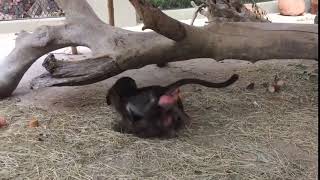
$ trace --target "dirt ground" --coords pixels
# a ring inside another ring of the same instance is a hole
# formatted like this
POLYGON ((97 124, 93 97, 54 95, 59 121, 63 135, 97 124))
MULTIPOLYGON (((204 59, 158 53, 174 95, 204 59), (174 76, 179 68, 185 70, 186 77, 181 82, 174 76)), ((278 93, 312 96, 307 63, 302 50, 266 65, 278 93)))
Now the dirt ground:
POLYGON ((0 102, 0 116, 6 117, 9 122, 9 127, 0 129, 0 179, 217 179, 222 180, 237 179, 315 179, 318 173, 317 169, 318 115, 318 63, 310 60, 285 60, 261 62, 252 65, 242 61, 218 63, 208 59, 199 59, 185 62, 171 63, 169 67, 160 69, 152 65, 138 70, 132 70, 108 80, 88 86, 76 87, 47 88, 32 91, 27 88, 29 80, 35 75, 41 73, 36 64, 28 73, 13 96, 0 102), (224 89, 212 89, 195 86, 187 86, 182 89, 185 107, 193 122, 190 128, 182 131, 177 138, 167 140, 153 139, 143 139, 112 131, 111 124, 117 115, 105 102, 105 95, 107 90, 118 77, 128 75, 134 77, 140 86, 155 84, 167 84, 181 77, 195 77, 215 81, 224 80, 234 73, 239 73, 241 79, 232 86, 224 89), (269 93, 262 84, 273 80, 275 74, 285 81, 285 85, 279 93, 269 93), (28 128, 27 123, 34 118, 40 121, 40 128, 28 128), (246 86, 251 83, 255 83, 254 90, 247 90, 246 86))

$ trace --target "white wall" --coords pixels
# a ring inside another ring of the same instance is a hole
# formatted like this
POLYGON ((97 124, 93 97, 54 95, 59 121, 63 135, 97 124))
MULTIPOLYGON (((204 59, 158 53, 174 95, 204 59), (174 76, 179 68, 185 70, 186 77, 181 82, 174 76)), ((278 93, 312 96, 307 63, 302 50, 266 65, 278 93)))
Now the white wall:
MULTIPOLYGON (((137 23, 136 19, 136 15, 134 7, 130 4, 129 0, 114 0, 114 4, 115 22, 115 26, 120 27, 131 26, 135 26, 137 23)), ((107 23, 109 22, 107 0, 88 0, 89 3, 100 19, 107 23)))
MULTIPOLYGON (((87 0, 90 5, 101 20, 105 22, 108 22, 109 17, 108 16, 108 11, 107 0, 87 0)), ((118 0, 113 0, 116 1, 118 0)))
MULTIPOLYGON (((63 24, 65 18, 47 18, 45 19, 32 19, 24 20, 4 21, 0 21, 0 33, 14 33, 22 31, 20 30, 32 31, 38 27, 44 25, 58 25, 63 24)), ((128 0, 114 0, 115 16, 115 25, 119 27, 129 26, 133 26, 137 25, 136 19, 136 15, 135 11, 133 7, 128 0)), ((107 23, 109 22, 108 11, 107 0, 87 0, 95 12, 101 20, 107 23)))
POLYGON ((119 27, 132 26, 138 25, 137 24, 137 20, 136 13, 134 8, 129 1, 130 0, 114 0, 115 18, 115 25, 119 27))

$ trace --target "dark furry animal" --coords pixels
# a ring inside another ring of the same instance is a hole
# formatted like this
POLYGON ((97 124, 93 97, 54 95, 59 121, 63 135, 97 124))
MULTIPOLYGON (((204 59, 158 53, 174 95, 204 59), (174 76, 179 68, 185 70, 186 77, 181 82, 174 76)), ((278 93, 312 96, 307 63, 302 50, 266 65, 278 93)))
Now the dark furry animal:
POLYGON ((218 83, 214 83, 198 79, 181 79, 167 86, 151 86, 138 88, 134 80, 129 77, 120 78, 110 89, 107 96, 107 104, 113 106, 120 115, 121 119, 115 126, 115 130, 122 132, 135 134, 140 137, 171 137, 175 136, 176 132, 184 126, 188 125, 189 121, 189 116, 185 113, 181 99, 179 96, 179 87, 188 84, 197 84, 213 88, 221 88, 229 86, 238 80, 239 76, 235 74, 231 78, 224 82, 218 83))

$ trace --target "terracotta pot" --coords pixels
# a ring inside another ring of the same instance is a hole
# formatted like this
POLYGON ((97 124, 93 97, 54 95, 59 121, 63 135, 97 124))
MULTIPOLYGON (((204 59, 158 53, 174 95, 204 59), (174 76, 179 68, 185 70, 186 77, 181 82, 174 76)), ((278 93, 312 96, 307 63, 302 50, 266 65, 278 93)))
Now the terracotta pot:
POLYGON ((253 11, 252 8, 252 4, 244 4, 244 5, 248 10, 252 12, 253 11))
POLYGON ((303 15, 305 11, 305 1, 303 0, 278 0, 278 7, 281 15, 290 16, 296 16, 303 15))
POLYGON ((318 10, 318 0, 311 0, 311 14, 317 14, 318 10))

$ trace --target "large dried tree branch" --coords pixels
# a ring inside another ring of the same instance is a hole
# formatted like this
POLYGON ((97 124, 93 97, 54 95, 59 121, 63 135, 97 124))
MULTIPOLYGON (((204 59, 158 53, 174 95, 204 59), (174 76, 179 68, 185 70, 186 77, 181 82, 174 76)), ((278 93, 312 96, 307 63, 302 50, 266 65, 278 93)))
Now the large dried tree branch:
POLYGON ((181 23, 167 16, 144 0, 130 0, 144 21, 145 27, 153 30, 156 32, 133 32, 114 27, 104 23, 98 18, 85 0, 72 1, 66 0, 60 0, 59 3, 66 13, 68 19, 64 25, 56 26, 44 26, 31 33, 21 33, 16 43, 16 47, 3 62, 0 62, 0 97, 7 97, 12 93, 29 67, 40 57, 56 49, 72 46, 84 46, 89 47, 94 55, 87 59, 73 62, 56 60, 53 56, 49 55, 44 64, 48 72, 32 81, 33 88, 48 86, 73 86, 94 83, 108 78, 130 69, 140 68, 149 64, 161 64, 166 62, 186 60, 196 58, 205 57, 220 60, 232 58, 246 60, 253 62, 265 59, 288 59, 292 58, 311 59, 318 59, 318 30, 316 25, 281 24, 263 23, 212 23, 204 27, 196 27, 181 23))

